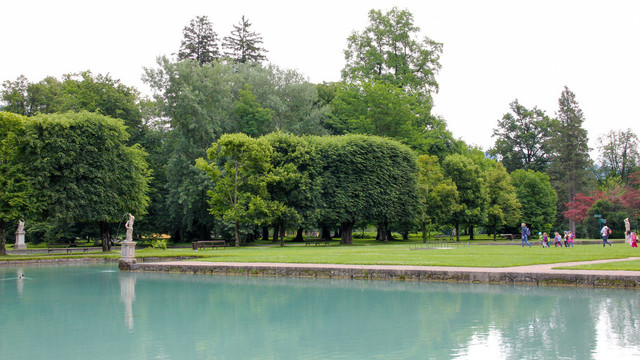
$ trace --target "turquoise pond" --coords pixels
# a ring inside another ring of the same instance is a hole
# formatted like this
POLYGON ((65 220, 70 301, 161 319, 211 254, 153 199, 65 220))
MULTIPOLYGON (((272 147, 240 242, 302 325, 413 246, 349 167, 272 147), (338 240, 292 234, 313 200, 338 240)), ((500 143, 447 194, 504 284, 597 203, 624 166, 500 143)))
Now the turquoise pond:
POLYGON ((120 272, 112 265, 78 265, 74 266, 0 267, 0 360, 25 359, 297 359, 616 359, 640 358, 640 292, 628 290, 513 286, 499 285, 244 277, 120 272))

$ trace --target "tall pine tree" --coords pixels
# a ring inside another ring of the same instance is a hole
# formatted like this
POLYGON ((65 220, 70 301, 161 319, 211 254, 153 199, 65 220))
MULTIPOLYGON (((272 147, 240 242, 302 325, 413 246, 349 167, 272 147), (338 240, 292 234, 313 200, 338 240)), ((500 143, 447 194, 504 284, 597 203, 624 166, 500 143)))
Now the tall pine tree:
POLYGON ((183 29, 183 38, 178 55, 178 60, 181 61, 186 59, 190 59, 198 61, 200 65, 208 64, 220 57, 217 33, 213 30, 212 25, 207 16, 196 16, 196 18, 191 20, 190 24, 183 29))
MULTIPOLYGON (((559 198, 558 207, 558 213, 563 213, 566 209, 566 204, 573 200, 576 194, 583 191, 588 181, 588 170, 591 164, 591 160, 589 155, 588 136, 587 131, 583 128, 584 116, 575 97, 574 93, 565 87, 559 99, 559 109, 557 113, 557 121, 554 125, 553 138, 551 142, 551 161, 549 167, 549 173, 559 198)), ((571 231, 575 233, 575 221, 569 220, 569 226, 571 231)))
POLYGON ((263 43, 261 36, 255 32, 250 31, 251 23, 243 15, 239 24, 233 26, 235 30, 232 30, 231 35, 223 39, 223 47, 225 50, 225 56, 233 60, 238 63, 259 62, 267 60, 266 56, 264 54, 268 51, 259 46, 263 43))

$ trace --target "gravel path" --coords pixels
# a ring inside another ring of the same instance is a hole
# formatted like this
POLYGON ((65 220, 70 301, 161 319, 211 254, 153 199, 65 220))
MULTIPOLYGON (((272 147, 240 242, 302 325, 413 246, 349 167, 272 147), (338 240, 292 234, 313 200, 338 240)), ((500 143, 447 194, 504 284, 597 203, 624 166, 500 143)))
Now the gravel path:
POLYGON ((620 259, 611 259, 588 261, 546 264, 496 268, 470 267, 421 266, 395 265, 355 265, 333 264, 309 264, 287 263, 255 263, 221 262, 185 261, 162 262, 163 265, 172 266, 214 267, 219 266, 244 268, 249 267, 272 268, 286 268, 331 269, 351 269, 374 270, 415 270, 438 271, 472 272, 477 273, 504 273, 537 274, 577 274, 607 276, 616 275, 640 277, 640 271, 600 270, 576 270, 554 269, 560 267, 604 263, 621 261, 640 260, 639 256, 620 259))

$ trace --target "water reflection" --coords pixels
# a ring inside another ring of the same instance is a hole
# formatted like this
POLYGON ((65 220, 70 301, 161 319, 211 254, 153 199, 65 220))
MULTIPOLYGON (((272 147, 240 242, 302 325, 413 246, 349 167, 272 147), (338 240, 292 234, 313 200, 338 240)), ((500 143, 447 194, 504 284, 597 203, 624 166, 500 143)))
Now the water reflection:
POLYGON ((16 270, 17 282, 17 291, 19 296, 22 297, 24 290, 24 270, 23 268, 19 268, 16 270))
POLYGON ((133 303, 135 300, 135 291, 136 279, 137 273, 132 273, 124 272, 119 274, 120 294, 120 299, 124 306, 124 316, 125 322, 127 326, 130 331, 134 329, 133 303))
POLYGON ((107 272, 95 267, 50 267, 0 270, 0 319, 0 353, 3 359, 82 359, 91 358, 164 359, 374 359, 603 359, 640 357, 640 303, 636 291, 622 290, 463 284, 208 276, 203 275, 126 273, 107 272), (29 346, 33 338, 41 338, 59 345, 54 348, 29 346), (28 273, 26 286, 16 289, 16 277, 28 273))

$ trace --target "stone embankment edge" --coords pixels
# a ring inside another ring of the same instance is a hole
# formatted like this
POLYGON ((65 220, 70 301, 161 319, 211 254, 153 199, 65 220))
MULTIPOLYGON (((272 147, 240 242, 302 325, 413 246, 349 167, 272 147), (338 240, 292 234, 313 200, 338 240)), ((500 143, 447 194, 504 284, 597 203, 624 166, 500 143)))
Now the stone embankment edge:
POLYGON ((485 271, 479 270, 470 271, 450 269, 445 270, 394 268, 390 267, 378 268, 370 266, 347 266, 331 265, 315 266, 291 264, 283 264, 279 266, 275 264, 229 264, 157 263, 138 263, 132 264, 120 262, 120 269, 125 271, 144 272, 160 272, 223 275, 277 277, 326 278, 370 280, 393 280, 426 282, 430 281, 449 282, 503 284, 549 286, 606 287, 613 288, 640 289, 640 275, 590 274, 582 272, 564 273, 506 271, 497 271, 493 269, 485 271))
MULTIPOLYGON (((18 260, 12 260, 0 261, 0 266, 8 266, 10 267, 28 265, 53 265, 76 264, 85 264, 118 263, 120 259, 118 258, 105 258, 101 257, 89 258, 62 258, 58 257, 56 258, 46 259, 18 260)), ((196 257, 184 257, 147 257, 138 259, 138 261, 147 262, 174 261, 194 259, 196 257)))

